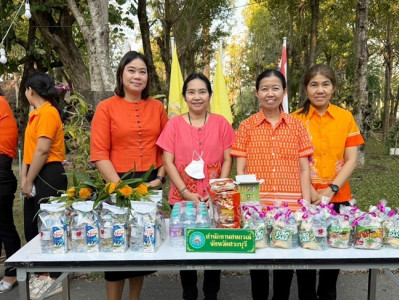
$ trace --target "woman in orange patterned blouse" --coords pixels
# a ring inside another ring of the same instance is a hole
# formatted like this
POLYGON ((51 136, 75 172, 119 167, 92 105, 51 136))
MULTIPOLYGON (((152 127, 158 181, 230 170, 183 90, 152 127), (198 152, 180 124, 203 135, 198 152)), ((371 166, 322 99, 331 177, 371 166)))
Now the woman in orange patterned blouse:
MULTIPOLYGON (((265 179, 264 183, 260 185, 260 196, 262 205, 273 205, 276 200, 280 200, 286 202, 292 210, 298 208, 297 200, 301 198, 310 200, 310 185, 308 156, 313 153, 308 135, 302 123, 294 117, 283 112, 281 104, 286 93, 286 84, 284 76, 277 70, 266 70, 259 75, 256 81, 256 89, 255 94, 261 105, 261 111, 253 115, 242 122, 238 130, 237 135, 230 154, 237 157, 237 174, 256 174, 258 179, 265 179)), ((273 299, 287 299, 287 290, 289 295, 289 291, 293 270, 274 270, 273 275, 273 299)), ((267 299, 268 295, 269 276, 267 270, 251 270, 252 299, 267 299)))

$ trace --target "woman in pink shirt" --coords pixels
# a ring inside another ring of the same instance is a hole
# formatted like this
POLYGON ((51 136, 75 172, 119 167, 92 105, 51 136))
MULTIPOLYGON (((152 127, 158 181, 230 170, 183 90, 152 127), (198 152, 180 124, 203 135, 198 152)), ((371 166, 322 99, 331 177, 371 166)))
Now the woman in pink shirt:
MULTIPOLYGON (((185 81, 183 87, 183 95, 189 109, 188 113, 174 117, 167 123, 156 144, 163 149, 163 164, 172 182, 168 201, 172 205, 183 200, 195 202, 208 202, 208 193, 209 179, 229 177, 232 165, 232 159, 229 153, 235 137, 234 130, 224 117, 219 115, 208 112, 212 92, 209 80, 201 73, 192 73, 185 81), (203 161, 203 166, 197 163, 203 161), (192 161, 198 161, 193 166, 192 161)), ((220 286, 220 270, 209 270, 204 272, 204 284, 203 288, 205 299, 216 299, 220 286)), ((184 299, 197 299, 198 291, 196 286, 197 280, 197 271, 180 271, 184 299)))

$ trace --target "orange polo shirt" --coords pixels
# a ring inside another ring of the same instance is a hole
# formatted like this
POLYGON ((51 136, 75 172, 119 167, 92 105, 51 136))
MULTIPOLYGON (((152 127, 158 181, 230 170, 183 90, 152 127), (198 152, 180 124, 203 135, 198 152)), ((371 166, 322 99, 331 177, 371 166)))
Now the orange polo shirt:
POLYGON ((299 159, 310 155, 313 153, 307 132, 302 123, 295 118, 281 111, 279 120, 275 128, 265 118, 262 110, 242 122, 239 127, 234 143, 230 152, 231 156, 244 157, 247 159, 247 174, 256 174, 257 179, 265 179, 264 183, 260 185, 260 196, 262 205, 274 205, 275 200, 281 200, 288 203, 289 207, 294 210, 300 207, 296 201, 302 197, 300 182, 300 172, 299 159))
POLYGON ((151 98, 137 102, 129 102, 116 95, 99 103, 94 116, 91 127, 91 161, 110 160, 117 172, 122 173, 126 172, 136 167, 135 171, 147 171, 153 165, 159 168, 162 164, 161 149, 155 144, 161 132, 168 121, 166 112, 163 106, 162 102, 151 98))
MULTIPOLYGON (((311 182, 316 190, 325 188, 332 182, 339 172, 344 164, 344 156, 345 148, 357 146, 364 144, 364 141, 353 117, 350 112, 330 103, 327 110, 322 117, 311 105, 307 115, 299 114, 300 109, 293 113, 294 116, 301 120, 308 132, 314 149, 314 152, 310 160, 310 170, 311 182)), ((341 188, 339 192, 333 197, 332 202, 344 202, 352 199, 349 183, 348 181, 341 188)))
POLYGON ((0 154, 4 154, 10 157, 14 158, 18 155, 16 150, 18 139, 18 132, 16 122, 10 106, 6 99, 4 96, 0 96, 0 154))
POLYGON ((63 125, 59 114, 56 108, 51 105, 50 102, 45 102, 40 108, 32 111, 29 115, 29 121, 25 132, 24 149, 24 164, 30 165, 32 161, 39 137, 45 137, 52 140, 49 154, 46 163, 53 162, 62 162, 65 158, 65 147, 63 125))

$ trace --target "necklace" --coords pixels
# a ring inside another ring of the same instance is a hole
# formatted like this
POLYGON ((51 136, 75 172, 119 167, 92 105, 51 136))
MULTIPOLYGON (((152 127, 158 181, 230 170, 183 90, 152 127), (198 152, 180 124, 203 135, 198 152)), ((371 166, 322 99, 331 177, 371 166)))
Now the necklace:
MULTIPOLYGON (((189 112, 187 113, 188 115, 188 117, 190 125, 192 126, 191 118, 189 112)), ((206 110, 206 112, 203 125, 205 125, 207 117, 208 112, 206 110)))

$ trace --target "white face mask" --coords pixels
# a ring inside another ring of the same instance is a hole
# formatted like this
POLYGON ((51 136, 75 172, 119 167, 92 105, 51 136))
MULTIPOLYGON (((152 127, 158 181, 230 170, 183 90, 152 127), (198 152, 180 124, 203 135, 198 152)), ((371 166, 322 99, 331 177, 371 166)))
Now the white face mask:
POLYGON ((204 162, 202 158, 203 153, 201 153, 201 155, 198 154, 196 150, 193 151, 193 155, 192 162, 185 168, 185 172, 191 177, 195 179, 203 179, 205 178, 204 171, 204 162), (198 156, 198 160, 194 160, 194 155, 196 155, 198 156))

